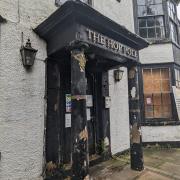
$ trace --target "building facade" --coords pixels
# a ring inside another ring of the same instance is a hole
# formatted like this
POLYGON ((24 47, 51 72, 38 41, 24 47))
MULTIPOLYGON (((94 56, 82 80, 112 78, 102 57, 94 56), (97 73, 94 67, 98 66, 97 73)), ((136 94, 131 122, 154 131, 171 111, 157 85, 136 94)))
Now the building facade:
POLYGON ((142 103, 142 126, 143 142, 162 142, 175 143, 180 140, 179 129, 180 129, 179 122, 179 71, 180 49, 180 33, 179 29, 180 25, 177 15, 177 6, 180 1, 175 1, 171 0, 167 1, 161 0, 154 0, 150 1, 146 0, 138 0, 134 2, 134 7, 135 25, 136 33, 150 42, 150 46, 140 52, 141 72, 140 74, 142 82, 142 97, 141 95, 142 103))
MULTIPOLYGON (((138 74, 139 66, 139 51, 149 44, 134 33, 133 1, 97 0, 84 2, 76 1, 67 2, 50 0, 43 1, 27 0, 1 0, 0 5, 0 179, 4 180, 8 179, 42 179, 48 162, 54 165, 72 163, 73 176, 85 177, 88 173, 89 157, 100 154, 104 159, 107 155, 122 152, 130 148, 130 135, 129 127, 141 118, 140 110, 138 74), (31 39, 32 47, 38 50, 33 67, 28 68, 23 66, 20 50, 25 46, 27 39, 31 39)), ((140 144, 139 139, 135 139, 136 144, 140 144)))

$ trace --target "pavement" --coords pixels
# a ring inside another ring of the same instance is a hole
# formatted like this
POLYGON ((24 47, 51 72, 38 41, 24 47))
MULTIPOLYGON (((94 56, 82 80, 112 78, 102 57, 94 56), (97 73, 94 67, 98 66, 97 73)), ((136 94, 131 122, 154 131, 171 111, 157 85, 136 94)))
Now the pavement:
POLYGON ((91 180, 180 180, 180 149, 172 148, 162 148, 159 146, 152 146, 144 149, 144 162, 145 168, 144 170, 140 172, 138 171, 134 171, 130 169, 130 159, 129 154, 127 154, 119 156, 115 156, 111 159, 105 162, 103 162, 97 165, 90 168, 90 170, 91 180))

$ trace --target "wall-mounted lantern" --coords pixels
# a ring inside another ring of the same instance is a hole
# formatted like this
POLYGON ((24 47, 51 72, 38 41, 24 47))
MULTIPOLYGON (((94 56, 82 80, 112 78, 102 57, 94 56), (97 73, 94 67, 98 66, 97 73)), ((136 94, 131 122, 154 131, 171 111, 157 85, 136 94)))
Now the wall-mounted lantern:
POLYGON ((114 80, 117 82, 122 80, 123 75, 124 71, 119 69, 115 70, 114 71, 114 80))
POLYGON ((25 46, 22 46, 20 50, 23 64, 25 67, 29 67, 33 65, 34 63, 35 57, 38 50, 35 49, 31 47, 31 44, 30 39, 28 39, 25 46))

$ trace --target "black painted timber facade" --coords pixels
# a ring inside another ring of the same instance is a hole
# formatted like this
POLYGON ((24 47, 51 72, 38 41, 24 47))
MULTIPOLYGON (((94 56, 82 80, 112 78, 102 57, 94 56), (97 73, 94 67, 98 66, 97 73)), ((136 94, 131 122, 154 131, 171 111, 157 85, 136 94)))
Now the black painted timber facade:
MULTIPOLYGON (((128 31, 127 29, 104 16, 89 6, 78 1, 68 1, 63 5, 47 19, 34 30, 37 34, 47 42, 47 52, 48 56, 47 63, 47 111, 46 134, 46 161, 58 164, 64 164, 71 163, 72 177, 75 179, 83 179, 88 176, 89 158, 92 155, 100 155, 103 159, 108 158, 111 153, 111 149, 110 144, 104 144, 104 137, 110 141, 110 121, 109 110, 105 105, 105 100, 109 95, 108 70, 122 66, 126 67, 130 70, 129 85, 129 91, 130 117, 131 126, 134 127, 134 132, 138 132, 141 120, 139 96, 139 79, 138 75, 139 63, 139 50, 148 46, 147 42, 138 36, 128 31), (89 107, 89 111, 93 114, 92 121, 88 121, 87 105, 89 107), (88 103, 87 97, 88 93, 93 95, 88 103), (132 88, 136 92, 133 97, 131 96, 132 88), (92 100, 94 106, 90 105, 92 100)), ((141 146, 141 138, 133 140, 132 157, 132 168, 138 170, 143 170, 141 146), (135 155, 139 153, 137 158, 135 155)))

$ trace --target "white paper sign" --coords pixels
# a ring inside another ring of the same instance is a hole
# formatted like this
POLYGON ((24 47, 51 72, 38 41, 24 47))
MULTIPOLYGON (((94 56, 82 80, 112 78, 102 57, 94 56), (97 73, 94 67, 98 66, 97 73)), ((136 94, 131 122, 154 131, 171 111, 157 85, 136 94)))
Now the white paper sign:
POLYGON ((65 128, 67 128, 71 127, 71 114, 69 113, 70 114, 65 114, 65 128))
POLYGON ((110 108, 111 106, 111 97, 107 96, 105 98, 105 108, 110 108))
POLYGON ((66 112, 71 112, 71 94, 66 94, 66 112))
POLYGON ((89 107, 93 107, 93 96, 91 95, 86 95, 86 106, 89 107))
POLYGON ((90 121, 91 119, 91 115, 90 108, 87 108, 86 111, 87 117, 87 121, 90 121))
POLYGON ((151 105, 152 103, 152 99, 150 98, 146 98, 147 105, 151 105))

